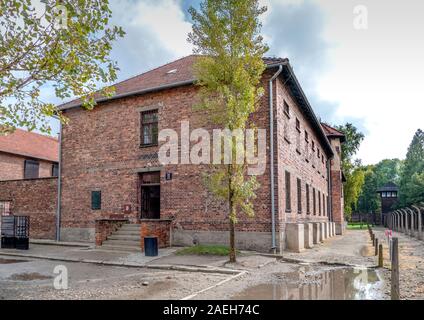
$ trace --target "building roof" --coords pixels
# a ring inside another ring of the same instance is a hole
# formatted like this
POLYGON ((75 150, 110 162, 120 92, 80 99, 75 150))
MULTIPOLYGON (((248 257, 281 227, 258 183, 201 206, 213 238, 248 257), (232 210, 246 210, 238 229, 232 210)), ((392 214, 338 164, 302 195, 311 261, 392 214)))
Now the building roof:
POLYGON ((322 126, 327 137, 332 138, 340 138, 341 142, 345 142, 346 139, 344 134, 333 127, 325 123, 321 123, 322 126))
MULTIPOLYGON (((195 83, 195 78, 193 72, 193 65, 196 59, 200 55, 190 55, 182 58, 136 76, 118 83, 114 84, 115 90, 114 96, 110 97, 103 97, 98 92, 94 97, 97 103, 132 96, 144 94, 187 85, 191 85, 195 83)), ((311 107, 296 77, 288 59, 284 58, 280 58, 264 57, 264 61, 268 68, 277 68, 282 64, 283 68, 280 76, 290 89, 293 96, 312 125, 327 154, 333 155, 333 151, 326 135, 321 125, 311 107)), ((81 99, 76 99, 58 106, 58 109, 63 111, 72 108, 81 107, 81 99)))
POLYGON ((53 137, 40 134, 19 129, 16 129, 14 133, 4 136, 0 136, 0 152, 18 155, 33 158, 55 162, 58 162, 59 146, 58 139, 53 137))
POLYGON ((398 191, 399 190, 398 186, 394 183, 393 182, 389 182, 380 188, 376 191, 377 193, 384 192, 398 191))

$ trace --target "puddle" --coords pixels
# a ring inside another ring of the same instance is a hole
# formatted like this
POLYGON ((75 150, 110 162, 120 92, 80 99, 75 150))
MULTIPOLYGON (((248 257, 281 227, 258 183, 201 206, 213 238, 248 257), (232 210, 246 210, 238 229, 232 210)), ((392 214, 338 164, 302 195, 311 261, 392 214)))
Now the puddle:
POLYGON ((253 299, 274 300, 379 300, 385 298, 381 291, 382 287, 382 283, 376 271, 368 269, 350 268, 339 268, 328 270, 314 270, 308 267, 301 267, 297 272, 274 274, 270 283, 264 283, 250 287, 232 298, 234 299, 247 300, 253 299))
POLYGON ((47 276, 39 273, 23 273, 19 274, 14 274, 8 278, 9 280, 22 281, 23 281, 44 280, 53 278, 51 276, 47 276))
POLYGON ((0 258, 0 264, 10 264, 19 263, 28 262, 28 260, 24 260, 8 259, 0 258))
POLYGON ((374 248, 366 245, 364 246, 362 246, 360 250, 360 255, 363 257, 375 256, 375 252, 374 248))

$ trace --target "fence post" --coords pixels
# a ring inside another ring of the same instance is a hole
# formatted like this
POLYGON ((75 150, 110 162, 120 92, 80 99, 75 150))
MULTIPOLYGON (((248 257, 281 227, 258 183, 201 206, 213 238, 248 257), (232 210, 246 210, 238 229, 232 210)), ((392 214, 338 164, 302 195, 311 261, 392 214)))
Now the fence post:
POLYGON ((378 258, 378 267, 382 268, 383 266, 383 245, 381 244, 379 245, 378 258))
POLYGON ((393 238, 392 241, 392 251, 391 272, 391 299, 394 300, 400 300, 399 276, 399 257, 398 242, 398 238, 393 238))
POLYGON ((378 241, 379 243, 378 238, 376 238, 375 241, 375 256, 379 255, 378 254, 379 246, 378 241))

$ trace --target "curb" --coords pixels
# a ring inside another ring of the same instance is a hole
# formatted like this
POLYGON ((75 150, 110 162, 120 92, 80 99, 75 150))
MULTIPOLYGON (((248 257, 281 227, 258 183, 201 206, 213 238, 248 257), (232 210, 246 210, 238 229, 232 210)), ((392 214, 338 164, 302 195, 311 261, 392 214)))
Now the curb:
POLYGON ((27 255, 16 253, 6 253, 0 252, 0 256, 9 256, 25 258, 41 259, 53 261, 60 261, 69 262, 84 263, 100 265, 109 266, 123 267, 134 268, 142 268, 164 270, 184 271, 189 272, 215 273, 237 275, 245 271, 244 270, 228 269, 212 267, 204 266, 206 267, 192 267, 188 266, 166 265, 142 265, 134 263, 116 262, 110 261, 106 261, 87 259, 75 259, 63 257, 60 258, 56 257, 37 255, 27 255))
POLYGON ((29 241, 31 244, 42 245, 62 246, 69 247, 82 247, 91 248, 94 246, 92 245, 87 243, 67 242, 59 242, 51 240, 34 239, 30 239, 29 241))

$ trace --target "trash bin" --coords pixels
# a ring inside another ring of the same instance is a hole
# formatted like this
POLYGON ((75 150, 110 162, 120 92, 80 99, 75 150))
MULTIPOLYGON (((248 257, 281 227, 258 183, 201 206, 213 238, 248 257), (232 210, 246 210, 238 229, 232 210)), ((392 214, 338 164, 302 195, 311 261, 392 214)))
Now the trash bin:
POLYGON ((158 238, 156 237, 144 237, 144 246, 145 256, 158 256, 158 238))

